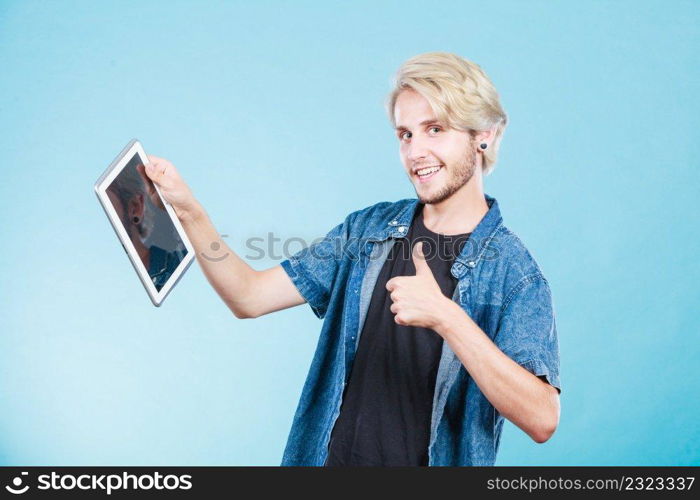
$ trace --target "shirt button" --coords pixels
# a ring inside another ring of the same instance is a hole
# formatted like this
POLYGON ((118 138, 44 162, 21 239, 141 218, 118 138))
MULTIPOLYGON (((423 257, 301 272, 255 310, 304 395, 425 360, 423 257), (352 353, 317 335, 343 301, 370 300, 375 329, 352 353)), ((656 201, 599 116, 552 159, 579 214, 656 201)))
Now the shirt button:
POLYGON ((467 266, 471 268, 474 268, 476 264, 475 263, 474 261, 469 261, 468 263, 467 261, 467 266))
POLYGON ((393 225, 399 224, 398 223, 398 221, 397 220, 393 220, 388 224, 393 225))
POLYGON ((401 233, 405 232, 406 228, 407 227, 401 226, 398 229, 401 233))

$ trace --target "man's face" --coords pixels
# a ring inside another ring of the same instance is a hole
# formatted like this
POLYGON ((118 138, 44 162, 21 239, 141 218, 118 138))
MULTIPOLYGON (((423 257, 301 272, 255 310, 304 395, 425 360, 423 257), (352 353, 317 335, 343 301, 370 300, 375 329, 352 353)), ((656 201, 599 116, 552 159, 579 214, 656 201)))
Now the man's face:
POLYGON ((400 157, 409 178, 413 184, 420 202, 427 204, 437 204, 448 198, 468 182, 474 174, 477 151, 475 142, 467 132, 447 128, 444 124, 439 123, 428 101, 418 93, 410 89, 406 89, 399 94, 394 108, 397 136, 400 142, 400 157), (427 167, 440 167, 424 171, 427 167))

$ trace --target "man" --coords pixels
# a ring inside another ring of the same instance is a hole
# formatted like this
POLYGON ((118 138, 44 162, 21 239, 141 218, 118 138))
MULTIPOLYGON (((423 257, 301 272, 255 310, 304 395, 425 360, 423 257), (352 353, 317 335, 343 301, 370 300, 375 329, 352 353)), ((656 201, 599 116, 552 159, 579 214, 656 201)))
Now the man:
POLYGON ((411 58, 400 68, 387 108, 395 128, 403 165, 418 197, 379 203, 351 213, 321 240, 265 271, 254 271, 223 243, 202 208, 169 162, 152 156, 147 171, 173 205, 197 251, 198 259, 209 281, 238 318, 251 318, 307 302, 323 323, 317 349, 296 411, 282 465, 494 465, 505 417, 539 443, 547 442, 559 423, 559 349, 551 293, 542 271, 517 236, 504 225, 496 200, 483 192, 483 177, 492 171, 507 118, 492 83, 478 65, 448 53, 428 53, 411 58), (232 257, 219 261, 200 256, 216 246, 232 257))

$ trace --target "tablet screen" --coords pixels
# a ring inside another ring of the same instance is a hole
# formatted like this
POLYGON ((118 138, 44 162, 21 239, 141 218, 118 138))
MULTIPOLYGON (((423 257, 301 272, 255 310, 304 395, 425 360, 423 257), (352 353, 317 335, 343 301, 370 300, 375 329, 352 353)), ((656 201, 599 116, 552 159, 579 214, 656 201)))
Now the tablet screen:
POLYGON ((160 291, 186 255, 187 250, 163 205, 161 200, 151 180, 147 177, 141 157, 137 152, 106 189, 108 195, 137 253, 155 286, 156 290, 160 291))

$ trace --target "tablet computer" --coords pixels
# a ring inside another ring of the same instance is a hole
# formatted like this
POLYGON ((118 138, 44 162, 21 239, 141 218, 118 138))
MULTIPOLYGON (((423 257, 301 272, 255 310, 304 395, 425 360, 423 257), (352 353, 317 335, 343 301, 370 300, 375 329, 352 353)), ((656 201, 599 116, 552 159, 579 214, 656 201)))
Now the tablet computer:
POLYGON ((158 187, 146 175, 144 166, 148 160, 141 143, 134 138, 126 146, 94 184, 97 197, 153 304, 158 307, 180 279, 194 259, 194 250, 172 207, 162 196, 158 187))

